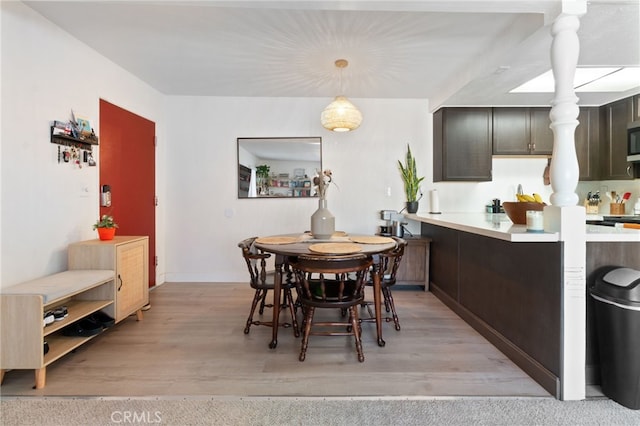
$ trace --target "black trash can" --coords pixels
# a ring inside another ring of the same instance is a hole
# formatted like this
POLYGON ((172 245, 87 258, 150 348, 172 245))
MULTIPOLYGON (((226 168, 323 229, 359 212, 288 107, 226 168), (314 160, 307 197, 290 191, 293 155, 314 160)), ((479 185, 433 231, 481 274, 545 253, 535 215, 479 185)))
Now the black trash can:
POLYGON ((600 360, 601 383, 603 393, 613 400, 626 407, 633 409, 640 409, 640 271, 628 268, 616 267, 609 267, 602 270, 598 275, 590 291, 591 296, 594 300, 595 310, 595 320, 600 360))

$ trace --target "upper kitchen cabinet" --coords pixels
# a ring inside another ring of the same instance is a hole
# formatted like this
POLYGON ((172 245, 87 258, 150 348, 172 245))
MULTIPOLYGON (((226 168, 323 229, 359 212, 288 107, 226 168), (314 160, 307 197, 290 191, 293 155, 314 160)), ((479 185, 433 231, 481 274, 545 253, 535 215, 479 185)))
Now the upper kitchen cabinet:
POLYGON ((575 132, 575 143, 577 158, 579 166, 579 180, 583 181, 600 180, 600 115, 598 107, 589 107, 587 108, 581 108, 578 119, 579 123, 575 132))
POLYGON ((552 155, 554 139, 554 135, 550 127, 551 121, 549 116, 550 112, 550 108, 530 108, 531 120, 531 154, 538 155, 552 155))
POLYGON ((433 181, 492 181, 492 107, 466 107, 464 108, 443 108, 435 112, 433 117, 434 133, 433 150, 434 148, 433 181))
POLYGON ((633 119, 632 121, 640 121, 640 95, 636 95, 632 97, 633 107, 632 109, 633 119))
POLYGON ((600 120, 602 127, 601 170, 600 179, 605 180, 626 180, 633 179, 633 165, 627 162, 627 126, 629 122, 633 121, 633 98, 631 97, 602 106, 600 120))
POLYGON ((553 146, 553 134, 549 127, 550 123, 549 114, 551 108, 521 108, 493 108, 493 155, 551 155, 553 146))

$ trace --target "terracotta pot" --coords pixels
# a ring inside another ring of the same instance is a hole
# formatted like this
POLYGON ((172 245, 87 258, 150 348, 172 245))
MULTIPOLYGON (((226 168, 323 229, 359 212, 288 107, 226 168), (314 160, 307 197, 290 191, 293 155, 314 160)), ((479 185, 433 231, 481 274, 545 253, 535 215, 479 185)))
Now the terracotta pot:
POLYGON ((114 237, 116 228, 97 228, 98 233, 100 241, 101 240, 112 240, 114 237))

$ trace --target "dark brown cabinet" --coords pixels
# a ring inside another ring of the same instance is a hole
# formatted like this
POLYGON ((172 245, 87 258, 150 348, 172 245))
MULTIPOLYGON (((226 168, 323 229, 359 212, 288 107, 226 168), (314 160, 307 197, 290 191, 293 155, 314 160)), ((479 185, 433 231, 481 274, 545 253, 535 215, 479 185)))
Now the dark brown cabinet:
MULTIPOLYGON (((434 181, 491 181, 491 156, 551 156, 553 152, 554 136, 550 126, 549 107, 470 107, 466 108, 442 108, 434 113, 434 181)), ((640 163, 627 163, 627 126, 630 121, 640 121, 640 94, 600 107, 581 107, 578 119, 579 123, 575 131, 575 142, 580 181, 605 180, 628 180, 640 177, 640 163)))
POLYGON ((632 109, 633 109, 632 114, 633 120, 631 121, 640 121, 640 95, 634 95, 632 99, 632 104, 633 102, 632 109))
POLYGON ((575 132, 575 143, 577 158, 579 166, 579 180, 583 181, 600 180, 600 115, 598 107, 589 107, 587 108, 581 108, 578 119, 579 123, 575 132))
POLYGON ((529 154, 530 136, 530 117, 528 108, 493 108, 493 154, 498 155, 518 155, 529 154))
POLYGON ((538 155, 552 155, 554 139, 554 135, 550 127, 551 121, 549 116, 550 112, 550 108, 530 108, 531 124, 531 154, 538 155))
POLYGON ((442 108, 434 113, 434 135, 433 148, 434 152, 433 177, 434 182, 443 181, 492 181, 492 109, 488 107, 468 108, 442 108))
POLYGON ((611 103, 601 107, 601 114, 600 118, 602 127, 601 168, 600 179, 605 180, 626 180, 633 179, 633 164, 627 162, 627 124, 633 120, 633 99, 632 97, 611 103))
POLYGON ((553 133, 550 128, 549 108, 493 108, 493 155, 551 155, 553 146, 553 133))

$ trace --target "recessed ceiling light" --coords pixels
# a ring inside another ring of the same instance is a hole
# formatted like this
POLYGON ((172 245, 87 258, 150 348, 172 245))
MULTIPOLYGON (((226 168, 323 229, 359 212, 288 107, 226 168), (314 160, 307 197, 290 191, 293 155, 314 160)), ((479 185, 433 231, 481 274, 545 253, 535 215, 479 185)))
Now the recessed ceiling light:
POLYGON ((630 90, 636 87, 640 86, 640 67, 630 67, 628 68, 623 68, 610 74, 606 75, 599 79, 590 82, 575 88, 576 92, 622 92, 630 90))
MULTIPOLYGON (((591 67, 589 68, 577 68, 574 77, 574 89, 578 92, 621 92, 629 90, 635 87, 640 87, 640 67, 634 67, 623 68, 619 67, 603 67, 599 68, 591 67)), ((552 93, 555 91, 553 74, 550 70, 510 91, 510 93, 552 93)))

